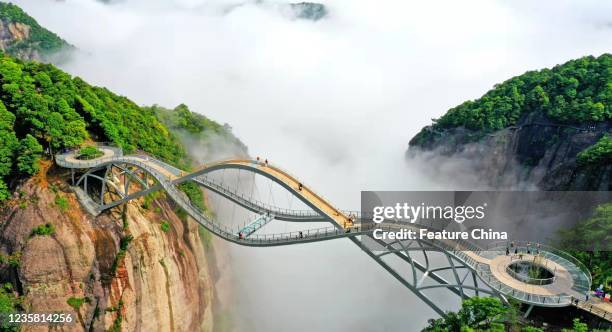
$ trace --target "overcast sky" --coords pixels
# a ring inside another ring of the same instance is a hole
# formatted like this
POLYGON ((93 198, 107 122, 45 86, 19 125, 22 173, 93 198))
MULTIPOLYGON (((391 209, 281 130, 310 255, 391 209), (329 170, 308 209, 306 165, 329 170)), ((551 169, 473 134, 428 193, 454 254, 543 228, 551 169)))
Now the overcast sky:
POLYGON ((361 189, 401 189, 428 188, 435 184, 411 175, 403 162, 403 154, 411 137, 422 127, 454 105, 480 96, 495 84, 527 70, 551 66, 579 56, 610 52, 612 36, 612 2, 587 0, 573 1, 439 1, 329 1, 329 17, 317 22, 295 20, 278 8, 278 2, 171 0, 126 0, 107 5, 91 0, 69 0, 63 1, 16 1, 43 24, 85 52, 64 67, 70 72, 127 96, 142 104, 156 103, 171 107, 181 103, 220 122, 227 122, 249 147, 252 155, 260 155, 290 170, 345 206, 356 207, 361 189))
MULTIPOLYGON (((47 28, 51 29, 83 51, 63 68, 93 83, 107 87, 142 104, 160 104, 169 108, 181 103, 222 123, 228 122, 254 155, 262 156, 292 172, 343 208, 358 208, 360 190, 449 188, 449 182, 426 178, 403 160, 409 139, 447 109, 466 100, 479 97, 496 83, 528 70, 551 66, 584 55, 598 55, 612 50, 612 2, 603 0, 413 1, 325 1, 330 15, 317 22, 295 19, 276 2, 178 0, 126 0, 107 5, 91 0, 42 1, 14 0, 47 28)), ((318 321, 338 329, 352 318, 368 314, 378 319, 411 317, 419 327, 433 312, 423 309, 388 314, 368 308, 368 303, 382 304, 390 298, 401 307, 423 307, 347 241, 280 250, 256 251, 235 248, 241 271, 277 291, 260 294, 250 290, 250 284, 240 289, 245 298, 257 298, 243 316, 261 330, 301 329, 313 318, 312 305, 332 312, 318 321), (286 298, 296 281, 260 274, 263 268, 278 269, 295 278, 303 275, 294 310, 283 310, 286 298), (350 277, 363 273, 364 266, 373 266, 365 280, 382 280, 377 287, 367 287, 350 277), (277 305, 263 309, 258 301, 262 297, 277 305), (278 311, 283 312, 283 327, 275 325, 278 311), (339 276, 347 280, 341 284, 324 282, 339 276), (333 304, 335 298, 342 298, 343 309, 333 304), (261 262, 249 270, 249 261, 261 262), (341 271, 327 267, 343 265, 341 271)), ((397 322, 392 327, 405 326, 397 322)))

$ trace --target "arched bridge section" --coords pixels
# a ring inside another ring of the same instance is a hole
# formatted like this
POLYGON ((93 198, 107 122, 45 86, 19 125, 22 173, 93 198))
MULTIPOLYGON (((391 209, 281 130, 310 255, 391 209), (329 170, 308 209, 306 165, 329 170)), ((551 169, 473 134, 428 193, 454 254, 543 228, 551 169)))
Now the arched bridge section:
MULTIPOLYGON (((512 298, 531 306, 556 307, 572 305, 575 299, 582 299, 591 286, 591 276, 587 269, 570 255, 556 249, 543 246, 536 259, 555 267, 556 280, 548 285, 527 284, 513 278, 507 268, 513 258, 505 255, 506 244, 484 249, 465 241, 415 240, 384 241, 373 238, 374 229, 396 230, 406 224, 388 224, 375 226, 358 213, 340 210, 289 173, 268 163, 250 160, 225 160, 204 165, 194 171, 186 172, 160 160, 144 154, 123 155, 122 150, 112 146, 103 145, 98 148, 103 152, 103 156, 90 160, 80 160, 76 150, 56 155, 56 164, 71 170, 74 190, 83 206, 92 214, 97 215, 103 211, 162 189, 174 202, 199 224, 217 236, 239 245, 256 247, 289 245, 346 238, 354 243, 394 277, 439 314, 444 315, 445 311, 429 297, 428 290, 445 289, 459 299, 486 294, 499 297, 504 301, 512 298), (268 178, 305 204, 311 210, 294 210, 281 208, 240 193, 224 183, 208 176, 212 171, 238 169, 268 178), (215 221, 212 215, 197 206, 179 189, 179 185, 189 181, 216 193, 231 202, 259 215, 255 220, 241 228, 232 228, 215 221), (329 222, 330 227, 308 228, 291 232, 267 234, 258 232, 273 219, 289 222, 329 222), (363 243, 366 239, 377 244, 381 250, 375 250, 363 243)), ((527 248, 518 244, 518 251, 527 248)), ((413 227, 432 228, 423 225, 413 227)), ((525 252, 524 259, 531 258, 525 252)))

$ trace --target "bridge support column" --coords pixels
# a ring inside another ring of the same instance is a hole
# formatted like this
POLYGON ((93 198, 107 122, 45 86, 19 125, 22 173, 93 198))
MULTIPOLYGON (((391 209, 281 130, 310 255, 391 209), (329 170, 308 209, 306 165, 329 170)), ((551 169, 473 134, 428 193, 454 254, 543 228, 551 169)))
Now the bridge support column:
POLYGON ((468 297, 464 294, 463 285, 464 280, 460 280, 459 275, 455 267, 455 265, 452 258, 449 254, 445 252, 449 265, 450 266, 454 276, 456 283, 458 286, 461 298, 464 299, 468 297))
POLYGON ((534 307, 534 305, 530 305, 526 311, 523 317, 526 318, 530 315, 531 312, 534 307))
POLYGON ((446 313, 424 294, 408 281, 404 278, 396 271, 379 257, 371 250, 365 246, 362 242, 355 237, 349 237, 349 239, 359 247, 363 251, 376 261, 380 265, 386 270, 401 283, 410 290, 438 314, 442 317, 446 317, 446 313))
MULTIPOLYGON (((131 177, 127 176, 127 173, 123 175, 124 177, 124 195, 129 195, 129 192, 130 178, 131 177)), ((126 170, 128 170, 129 165, 125 165, 126 170)))
MULTIPOLYGON (((109 173, 111 169, 111 165, 107 166, 105 171, 102 183, 100 195, 100 204, 103 205, 104 205, 104 195, 106 188, 106 182, 108 178, 109 173)), ((110 182, 110 179, 109 180, 110 182)))

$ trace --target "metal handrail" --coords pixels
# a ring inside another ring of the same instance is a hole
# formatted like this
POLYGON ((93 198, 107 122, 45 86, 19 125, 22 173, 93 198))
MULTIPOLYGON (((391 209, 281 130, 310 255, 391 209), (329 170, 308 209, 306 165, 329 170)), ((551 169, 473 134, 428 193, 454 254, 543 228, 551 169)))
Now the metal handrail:
POLYGON ((589 286, 592 285, 592 276, 588 268, 580 261, 574 257, 570 254, 562 250, 543 244, 534 242, 522 241, 497 241, 489 244, 488 249, 496 249, 503 248, 504 244, 507 248, 512 244, 517 247, 530 248, 551 253, 555 255, 568 261, 579 268, 587 277, 589 286))
MULTIPOLYGON (((506 272, 516 279, 525 283, 535 285, 545 285, 553 283, 556 279, 556 276, 548 278, 534 278, 527 276, 522 275, 513 270, 511 267, 512 263, 506 267, 506 272)), ((522 260, 517 262, 527 262, 535 265, 541 268, 548 270, 543 266, 534 263, 529 261, 522 260)))
MULTIPOLYGON (((351 236, 357 236, 371 233, 374 229, 395 230, 399 226, 406 226, 406 224, 356 224, 345 229, 337 227, 327 227, 280 233, 268 234, 253 234, 246 238, 239 239, 238 230, 213 222, 208 214, 192 204, 176 187, 168 176, 147 164, 154 163, 172 173, 177 171, 183 174, 182 170, 147 155, 143 156, 115 156, 88 161, 68 162, 63 155, 58 155, 56 161, 60 166, 86 168, 96 167, 101 164, 116 161, 124 163, 130 163, 144 169, 157 179, 163 188, 175 201, 181 207, 201 225, 217 235, 233 242, 241 242, 253 244, 270 243, 284 243, 314 240, 321 240, 351 236)), ((479 255, 483 250, 474 244, 464 240, 458 240, 451 245, 443 241, 434 240, 439 247, 452 253, 467 265, 474 269, 489 286, 503 294, 520 299, 525 302, 551 304, 566 304, 571 302, 571 296, 536 295, 517 290, 502 283, 493 276, 487 266, 476 261, 464 251, 469 250, 479 255)), ((564 252, 548 246, 540 245, 542 249, 553 255, 564 252)), ((359 211, 341 211, 345 213, 357 216, 359 220, 365 216, 359 211)), ((565 259, 569 263, 580 262, 567 253, 567 258, 559 255, 560 259, 565 259)), ((587 269, 585 274, 590 281, 590 273, 587 269)), ((419 227, 434 227, 417 224, 413 224, 419 227)), ((576 265, 582 270, 581 263, 576 265)))

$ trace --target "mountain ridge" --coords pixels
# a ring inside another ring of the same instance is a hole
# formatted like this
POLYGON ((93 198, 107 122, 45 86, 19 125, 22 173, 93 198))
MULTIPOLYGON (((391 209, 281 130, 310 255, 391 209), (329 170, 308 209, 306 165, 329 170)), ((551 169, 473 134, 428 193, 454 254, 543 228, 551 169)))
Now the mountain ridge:
POLYGON ((437 155, 461 158, 473 161, 474 173, 483 172, 479 176, 493 188, 509 188, 521 183, 530 183, 544 190, 612 190, 612 145, 609 138, 612 133, 612 55, 607 53, 597 57, 589 56, 570 61, 552 68, 527 72, 498 84, 479 99, 465 102, 451 109, 431 125, 424 128, 410 140, 406 156, 411 159, 424 151, 430 151, 437 155))
POLYGON ((33 60, 43 62, 60 62, 65 60, 66 53, 72 51, 76 48, 71 45, 56 34, 42 27, 35 19, 30 16, 19 7, 11 3, 0 2, 0 50, 14 57, 26 60, 33 60))

